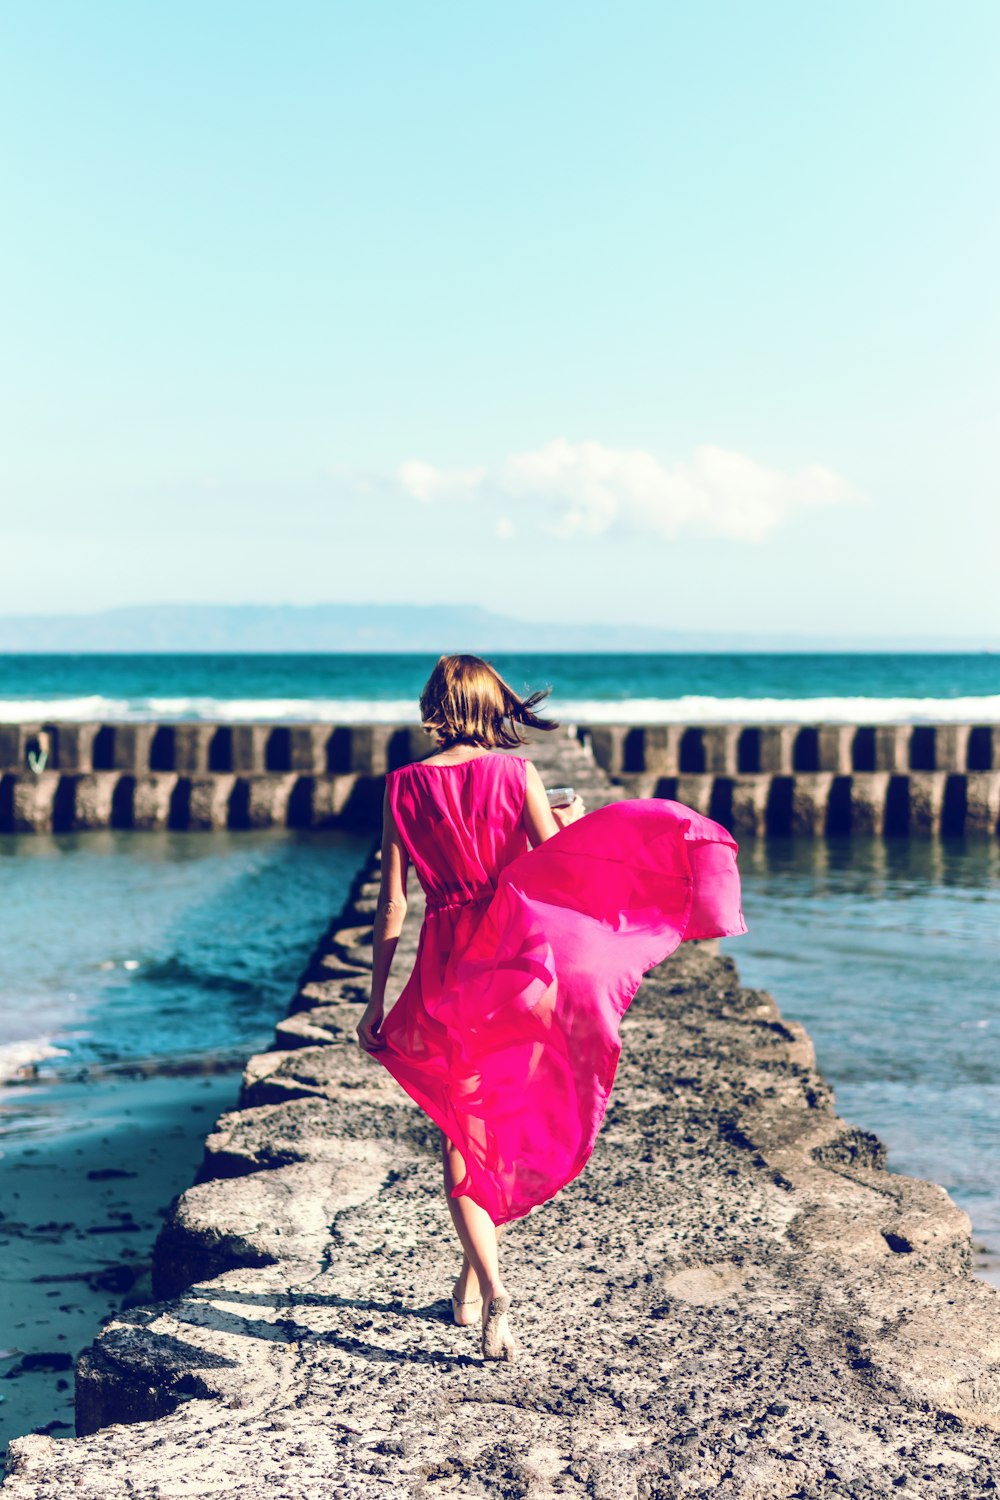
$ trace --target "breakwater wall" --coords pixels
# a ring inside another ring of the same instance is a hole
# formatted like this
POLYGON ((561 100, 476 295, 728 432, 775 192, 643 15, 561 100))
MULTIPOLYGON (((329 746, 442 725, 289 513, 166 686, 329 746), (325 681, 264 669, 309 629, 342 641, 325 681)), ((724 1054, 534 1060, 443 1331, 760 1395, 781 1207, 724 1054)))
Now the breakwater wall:
POLYGON ((375 828, 380 823, 384 772, 430 753, 428 738, 417 725, 384 725, 167 723, 151 722, 0 725, 0 831, 55 831, 101 827, 198 829, 344 825, 375 828))
MULTIPOLYGON (((214 1500, 429 1500, 453 1496, 508 1500, 885 1500, 901 1494, 939 1500, 995 1494, 1000 1483, 1000 1296, 971 1273, 970 1222, 941 1186, 888 1171, 882 1141, 839 1116, 806 1032, 765 992, 741 986, 735 963, 713 943, 688 944, 647 974, 622 1023, 623 1053, 607 1116, 584 1174, 502 1236, 504 1263, 523 1357, 511 1367, 484 1364, 475 1331, 451 1324, 448 1297, 460 1260, 442 1195, 435 1129, 381 1067, 357 1051, 353 1029, 370 981, 379 864, 377 849, 318 945, 268 1051, 248 1060, 240 1101, 209 1134, 197 1182, 170 1205, 154 1255, 155 1303, 120 1311, 76 1362, 77 1438, 15 1438, 3 1500, 150 1500, 181 1495, 214 1500)), ((572 780, 595 806, 624 795, 573 742, 531 748, 548 785, 572 780)), ((423 902, 414 881, 388 993, 393 1001, 414 961, 423 902)))
MULTIPOLYGON (((54 831, 100 827, 140 828, 379 827, 384 773, 429 753, 428 739, 418 725, 249 724, 144 722, 0 724, 0 831, 54 831)), ((569 730, 627 795, 672 797, 714 818, 742 838, 761 835, 996 836, 1000 828, 1000 725, 919 724, 865 724, 576 725, 569 730)))

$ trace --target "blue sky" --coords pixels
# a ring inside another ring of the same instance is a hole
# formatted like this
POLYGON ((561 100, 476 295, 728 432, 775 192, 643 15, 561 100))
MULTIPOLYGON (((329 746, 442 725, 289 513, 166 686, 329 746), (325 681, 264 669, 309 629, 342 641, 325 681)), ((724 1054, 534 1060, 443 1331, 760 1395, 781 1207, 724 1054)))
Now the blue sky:
POLYGON ((428 3, 51 2, 6 9, 0 27, 0 71, 5 227, 0 256, 5 294, 0 513, 6 562, 0 613, 49 613, 137 602, 477 601, 528 619, 637 621, 674 628, 996 636, 999 541, 997 203, 1000 9, 993 0, 803 3, 428 3))

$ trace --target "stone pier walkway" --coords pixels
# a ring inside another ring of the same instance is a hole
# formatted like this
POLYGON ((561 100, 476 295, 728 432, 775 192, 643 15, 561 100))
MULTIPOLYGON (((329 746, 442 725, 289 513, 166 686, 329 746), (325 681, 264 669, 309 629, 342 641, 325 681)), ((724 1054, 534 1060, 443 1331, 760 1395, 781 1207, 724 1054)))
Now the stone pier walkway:
MULTIPOLYGON (((783 1020, 770 995, 741 987, 736 967, 710 944, 688 945, 647 976, 622 1025, 623 1057, 604 1127, 587 1170, 555 1199, 503 1233, 503 1256, 523 1358, 511 1367, 483 1364, 475 1331, 452 1326, 447 1296, 459 1263, 440 1184, 435 1132, 386 1073, 354 1045, 358 1002, 366 998, 378 864, 373 861, 322 943, 270 1051, 249 1061, 241 1109, 222 1118, 207 1143, 202 1179, 176 1202, 156 1250, 158 1304, 122 1314, 78 1363, 78 1439, 17 1439, 3 1500, 167 1500, 326 1500, 333 1497, 643 1500, 992 1495, 1000 1482, 1000 1296, 970 1274, 970 1223, 941 1187, 886 1171, 882 1144, 859 1123, 841 1121, 802 1027, 783 1020)), ((554 738, 530 748, 548 784, 571 780, 593 807, 617 794, 581 745, 554 738)), ((411 876, 411 905, 396 957, 395 994, 407 975, 423 910, 411 876)))

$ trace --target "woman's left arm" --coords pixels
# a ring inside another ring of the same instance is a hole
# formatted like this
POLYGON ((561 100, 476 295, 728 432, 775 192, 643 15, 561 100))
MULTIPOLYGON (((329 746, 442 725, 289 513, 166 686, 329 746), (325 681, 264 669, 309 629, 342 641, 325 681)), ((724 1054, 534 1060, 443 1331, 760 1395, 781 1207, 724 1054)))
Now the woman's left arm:
POLYGON ((533 849, 585 814, 586 809, 581 798, 575 795, 573 802, 567 806, 555 808, 550 807, 540 773, 534 763, 527 759, 524 807, 522 817, 522 826, 533 849))
POLYGON ((387 784, 384 797, 380 892, 373 927, 373 964, 370 1000, 357 1025, 359 1045, 363 1051, 371 1052, 381 1050, 385 1044, 378 1035, 384 1015, 384 994, 398 939, 406 912, 406 887, 409 860, 392 812, 387 784))

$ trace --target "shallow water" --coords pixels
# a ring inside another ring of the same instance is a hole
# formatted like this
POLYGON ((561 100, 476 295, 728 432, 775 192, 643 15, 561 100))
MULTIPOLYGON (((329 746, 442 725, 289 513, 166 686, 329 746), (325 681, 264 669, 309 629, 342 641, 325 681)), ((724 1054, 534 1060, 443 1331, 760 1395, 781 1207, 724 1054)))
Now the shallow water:
POLYGON ((218 1053, 240 1059, 269 1038, 274 1020, 285 1012, 298 975, 321 930, 342 903, 352 877, 370 847, 371 838, 341 831, 274 830, 202 833, 102 830, 72 835, 0 835, 0 1077, 35 1057, 43 1077, 148 1059, 191 1061, 218 1053))
POLYGON ((974 1239, 984 1242, 990 1254, 980 1272, 1000 1286, 1000 918, 1000 848, 984 841, 855 840, 745 840, 739 853, 748 933, 720 944, 737 962, 743 982, 772 992, 782 1013, 803 1023, 815 1044, 819 1068, 835 1089, 837 1111, 851 1123, 876 1133, 886 1145, 890 1169, 939 1182, 972 1218, 974 1239))
POLYGON ((101 1320, 125 1298, 150 1301, 149 1257, 166 1205, 195 1178, 204 1140, 220 1113, 235 1108, 246 1056, 269 1046, 275 1021, 285 1014, 306 961, 331 917, 341 908, 372 840, 343 832, 142 833, 112 831, 0 837, 0 1058, 10 1074, 29 1074, 0 1091, 0 1453, 9 1438, 41 1427, 59 1436, 73 1432, 72 1359, 98 1335, 101 1320), (45 1368, 23 1369, 24 1354, 43 1358, 45 1368))

